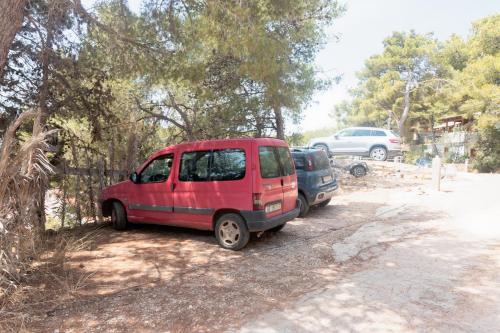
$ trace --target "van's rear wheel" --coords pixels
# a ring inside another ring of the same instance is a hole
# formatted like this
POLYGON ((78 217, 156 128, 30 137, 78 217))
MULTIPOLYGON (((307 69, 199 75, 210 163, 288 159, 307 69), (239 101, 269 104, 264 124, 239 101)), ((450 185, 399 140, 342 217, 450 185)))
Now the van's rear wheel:
POLYGON ((298 199, 300 202, 300 210, 299 217, 304 217, 308 212, 310 207, 306 199, 303 195, 299 193, 298 195, 298 199))
POLYGON ((112 207, 111 218, 112 224, 114 229, 118 230, 122 230, 126 229, 127 223, 127 219, 125 210, 122 204, 118 202, 113 202, 112 207))
POLYGON ((232 214, 225 214, 218 218, 215 227, 215 232, 217 240, 220 246, 226 249, 235 250, 239 250, 246 246, 250 238, 250 233, 243 219, 239 215, 230 213, 232 214))

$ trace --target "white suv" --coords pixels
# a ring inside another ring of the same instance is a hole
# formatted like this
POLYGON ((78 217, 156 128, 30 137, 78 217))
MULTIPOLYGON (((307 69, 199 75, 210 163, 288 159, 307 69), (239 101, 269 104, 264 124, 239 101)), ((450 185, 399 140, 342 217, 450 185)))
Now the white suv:
POLYGON ((309 142, 308 147, 325 150, 329 156, 338 155, 353 155, 370 157, 375 160, 384 161, 388 158, 402 155, 400 137, 393 131, 381 128, 367 127, 352 127, 340 131, 333 136, 313 139, 309 142))

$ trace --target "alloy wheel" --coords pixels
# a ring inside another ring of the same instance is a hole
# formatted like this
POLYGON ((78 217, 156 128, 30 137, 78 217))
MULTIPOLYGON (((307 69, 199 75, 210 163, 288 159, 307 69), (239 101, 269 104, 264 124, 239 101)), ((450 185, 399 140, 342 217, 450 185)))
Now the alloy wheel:
POLYGON ((379 161, 383 161, 387 158, 386 157, 387 154, 385 149, 380 147, 377 147, 372 150, 370 156, 371 154, 372 159, 379 161))

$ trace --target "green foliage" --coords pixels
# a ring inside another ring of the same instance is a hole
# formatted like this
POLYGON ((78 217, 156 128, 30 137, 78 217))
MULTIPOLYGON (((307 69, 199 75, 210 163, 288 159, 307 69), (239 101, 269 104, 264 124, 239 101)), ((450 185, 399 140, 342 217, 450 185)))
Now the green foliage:
POLYGON ((478 127, 480 138, 477 147, 477 154, 474 166, 481 172, 496 172, 500 171, 500 118, 496 115, 483 115, 478 122, 478 127))
POLYGON ((338 131, 340 127, 336 126, 337 127, 327 127, 319 129, 305 131, 302 133, 294 133, 286 138, 286 140, 290 146, 305 146, 312 138, 325 137, 330 136, 334 134, 338 131))
POLYGON ((445 72, 436 55, 439 48, 438 42, 430 35, 421 35, 412 31, 408 33, 402 32, 395 32, 384 40, 384 50, 381 54, 370 57, 365 63, 363 70, 358 73, 359 85, 351 92, 353 99, 351 103, 345 102, 337 106, 334 115, 337 117, 344 118, 347 123, 355 125, 374 126, 384 127, 389 126, 397 128, 401 131, 419 121, 428 121, 435 113, 429 111, 432 102, 428 97, 435 92, 437 80, 445 76, 445 72), (407 106, 409 111, 404 111, 407 106))
POLYGON ((464 40, 457 36, 453 36, 442 44, 428 35, 419 35, 414 32, 404 33, 396 32, 385 40, 383 52, 368 59, 363 70, 359 73, 360 83, 352 92, 352 101, 339 104, 332 115, 347 125, 362 125, 379 126, 399 122, 400 128, 405 105, 409 105, 408 118, 404 125, 405 129, 413 128, 418 129, 422 127, 431 130, 439 119, 448 116, 462 115, 467 118, 479 120, 477 127, 481 138, 475 147, 478 152, 477 165, 480 170, 498 170, 499 162, 496 148, 499 144, 495 124, 499 123, 500 97, 500 15, 493 15, 473 23, 472 35, 464 40), (410 84, 408 98, 411 103, 406 103, 404 91, 410 84))

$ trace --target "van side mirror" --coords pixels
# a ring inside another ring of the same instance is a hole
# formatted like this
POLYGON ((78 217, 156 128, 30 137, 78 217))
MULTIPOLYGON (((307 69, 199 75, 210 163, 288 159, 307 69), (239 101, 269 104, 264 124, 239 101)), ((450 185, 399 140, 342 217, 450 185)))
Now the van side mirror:
POLYGON ((335 133, 334 137, 337 141, 339 138, 340 137, 336 134, 335 133))
POLYGON ((139 182, 139 174, 138 176, 137 172, 133 172, 130 176, 131 177, 129 177, 132 182, 136 184, 137 183, 139 182))

